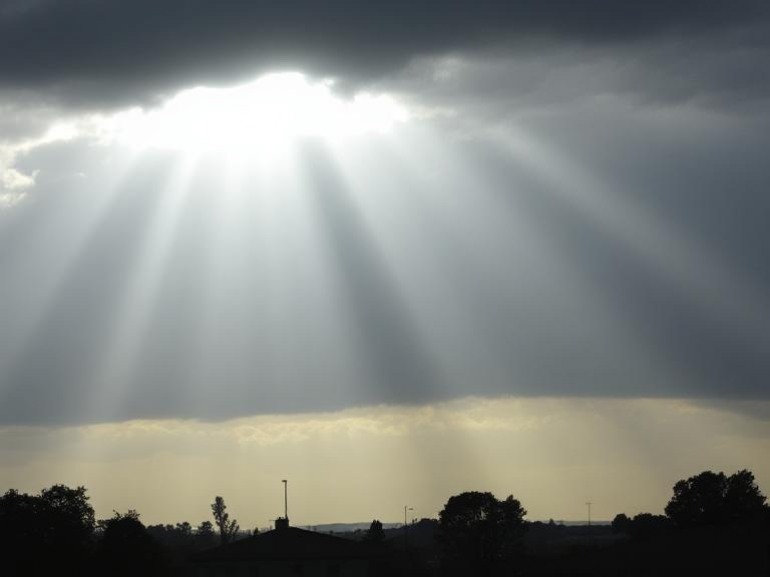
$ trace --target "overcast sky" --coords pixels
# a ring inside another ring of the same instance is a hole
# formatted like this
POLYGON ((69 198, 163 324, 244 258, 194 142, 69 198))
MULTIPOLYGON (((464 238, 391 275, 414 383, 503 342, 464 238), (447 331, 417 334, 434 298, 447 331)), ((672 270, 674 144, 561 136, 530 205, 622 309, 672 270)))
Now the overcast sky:
POLYGON ((0 0, 0 424, 80 424, 140 418, 194 418, 214 420, 263 414, 324 411, 380 404, 424 404, 471 396, 674 397, 713 402, 770 398, 770 201, 766 190, 770 179, 770 4, 758 1, 395 1, 380 5, 351 0, 323 2, 0 0), (273 72, 297 72, 342 106, 365 94, 395 102, 405 115, 387 129, 331 142, 319 134, 294 138, 285 157, 243 146, 234 172, 232 153, 195 155, 150 146, 138 151, 110 135, 110 123, 128 110, 161 111, 180 92, 201 86, 228 91, 273 72))

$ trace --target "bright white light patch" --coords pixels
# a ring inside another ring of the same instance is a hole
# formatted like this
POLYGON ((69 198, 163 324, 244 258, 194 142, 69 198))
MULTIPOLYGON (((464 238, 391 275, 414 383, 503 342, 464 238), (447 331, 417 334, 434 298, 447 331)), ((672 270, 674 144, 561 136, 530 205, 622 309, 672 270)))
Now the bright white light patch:
POLYGON ((389 96, 360 93, 348 101, 333 93, 331 82, 311 83, 304 75, 297 73, 283 73, 264 76, 251 83, 229 88, 215 88, 199 87, 182 91, 156 110, 133 109, 112 118, 112 131, 119 140, 140 148, 150 147, 201 151, 212 150, 245 151, 284 144, 299 137, 314 136, 331 139, 371 132, 388 132, 395 124, 407 120, 406 111, 389 96))

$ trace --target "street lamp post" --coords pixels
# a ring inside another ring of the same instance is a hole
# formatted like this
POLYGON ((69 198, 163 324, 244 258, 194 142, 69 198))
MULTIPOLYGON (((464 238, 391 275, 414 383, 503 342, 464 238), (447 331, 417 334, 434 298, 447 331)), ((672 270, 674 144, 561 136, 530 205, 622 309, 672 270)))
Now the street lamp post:
POLYGON ((407 515, 407 511, 413 511, 414 509, 405 505, 404 508, 404 534, 405 552, 408 548, 408 534, 407 515))
POLYGON ((288 488, 287 490, 288 481, 285 479, 281 481, 284 483, 285 509, 285 513, 284 517, 288 522, 288 488))
POLYGON ((592 526, 591 525, 591 508, 592 502, 586 502, 586 503, 588 510, 588 527, 592 526))

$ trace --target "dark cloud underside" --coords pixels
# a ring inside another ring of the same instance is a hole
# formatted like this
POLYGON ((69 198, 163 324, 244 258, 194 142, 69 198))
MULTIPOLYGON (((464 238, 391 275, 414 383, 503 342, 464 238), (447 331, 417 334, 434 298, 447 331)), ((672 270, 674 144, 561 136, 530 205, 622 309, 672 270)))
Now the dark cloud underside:
MULTIPOLYGON (((300 68, 361 83, 399 69, 416 56, 539 40, 539 50, 553 42, 580 44, 620 44, 668 35, 683 37, 717 34, 766 22, 769 8, 762 0, 719 1, 715 0, 620 2, 613 0, 561 1, 543 2, 534 0, 454 2, 444 0, 396 1, 375 4, 356 0, 260 2, 226 0, 214 2, 200 0, 66 1, 43 0, 31 3, 9 2, 0 13, 0 85, 8 88, 42 90, 75 103, 127 102, 199 82, 231 81, 270 68, 300 68)), ((760 33, 741 40, 748 43, 766 42, 760 33)))

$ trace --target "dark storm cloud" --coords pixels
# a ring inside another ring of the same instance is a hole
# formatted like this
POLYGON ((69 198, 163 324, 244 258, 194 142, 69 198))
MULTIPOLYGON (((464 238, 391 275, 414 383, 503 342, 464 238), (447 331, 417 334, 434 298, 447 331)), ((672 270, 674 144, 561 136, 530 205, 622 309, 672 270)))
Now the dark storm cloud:
POLYGON ((266 69, 294 68, 362 83, 402 69, 413 57, 536 42, 536 52, 551 45, 621 45, 660 37, 717 39, 738 30, 742 36, 732 45, 751 49, 766 42, 768 4, 760 0, 686 0, 675 2, 619 2, 615 0, 557 1, 511 0, 463 2, 436 0, 372 3, 355 0, 266 2, 182 0, 70 1, 41 0, 34 2, 4 2, 0 11, 0 85, 6 89, 38 91, 73 104, 98 106, 142 100, 192 84, 232 81, 266 69))
POLYGON ((603 99, 611 107, 613 98, 631 105, 650 108, 693 105, 730 114, 752 114, 770 104, 770 82, 765 72, 770 56, 770 45, 743 45, 741 34, 736 33, 720 38, 668 37, 609 47, 595 44, 568 47, 563 44, 543 46, 538 51, 470 52, 453 56, 416 58, 399 73, 381 82, 380 88, 447 110, 461 110, 478 121, 497 123, 504 117, 521 117, 533 112, 558 113, 562 109, 603 99))

